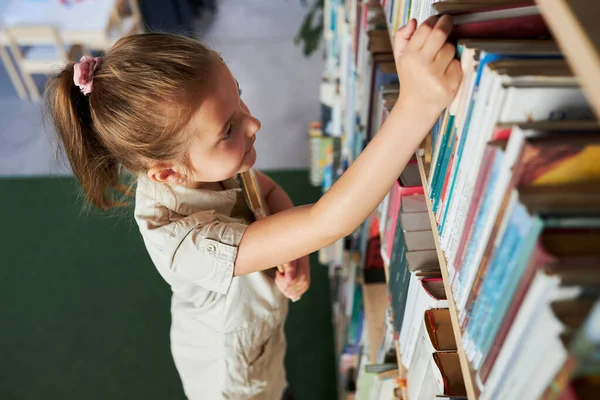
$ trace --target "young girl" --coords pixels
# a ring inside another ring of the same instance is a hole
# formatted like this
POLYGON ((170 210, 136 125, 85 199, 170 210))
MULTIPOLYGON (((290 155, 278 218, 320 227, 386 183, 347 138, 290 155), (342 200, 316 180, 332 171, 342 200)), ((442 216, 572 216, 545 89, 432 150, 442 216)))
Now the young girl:
POLYGON ((253 146, 260 124, 241 99, 239 84, 219 56, 192 39, 166 34, 141 34, 121 39, 108 53, 105 59, 85 57, 78 63, 69 65, 48 85, 47 102, 54 123, 72 167, 90 203, 105 210, 121 203, 114 194, 121 188, 120 177, 124 168, 138 175, 134 214, 148 251, 159 272, 173 289, 172 304, 171 350, 188 399, 279 399, 286 388, 284 365, 285 340, 283 330, 288 298, 299 298, 309 287, 309 269, 307 255, 353 232, 379 204, 437 118, 455 94, 461 78, 461 68, 454 58, 455 48, 445 42, 453 24, 448 17, 430 19, 417 29, 414 21, 396 33, 397 70, 402 86, 399 98, 383 127, 343 176, 316 204, 293 208, 286 194, 266 176, 259 174, 260 185, 273 215, 250 225, 236 175, 252 167, 257 157, 253 146), (263 272, 288 262, 284 274, 263 272))

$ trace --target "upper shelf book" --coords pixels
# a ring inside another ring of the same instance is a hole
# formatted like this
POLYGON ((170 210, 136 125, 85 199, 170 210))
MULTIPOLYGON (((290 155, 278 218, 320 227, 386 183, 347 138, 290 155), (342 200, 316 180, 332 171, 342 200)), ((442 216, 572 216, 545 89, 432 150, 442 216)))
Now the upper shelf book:
POLYGON ((596 116, 600 118, 600 26, 598 22, 600 18, 600 3, 596 0, 536 0, 542 13, 554 36, 569 61, 570 66, 579 78, 584 91, 595 112, 596 116))

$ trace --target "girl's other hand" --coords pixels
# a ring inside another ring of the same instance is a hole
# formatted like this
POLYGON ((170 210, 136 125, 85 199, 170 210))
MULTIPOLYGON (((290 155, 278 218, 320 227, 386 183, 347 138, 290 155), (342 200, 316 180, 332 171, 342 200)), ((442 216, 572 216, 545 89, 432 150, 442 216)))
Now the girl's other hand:
POLYGON ((288 298, 293 301, 299 300, 302 295, 307 291, 310 285, 310 266, 308 257, 302 257, 302 258, 291 262, 283 264, 283 273, 279 271, 276 271, 275 282, 279 290, 288 298))
POLYGON ((454 46, 446 41, 453 27, 452 17, 447 16, 440 17, 432 17, 428 19, 416 29, 416 21, 412 20, 395 34, 395 52, 396 66, 401 86, 399 99, 397 104, 399 108, 408 108, 424 118, 431 119, 431 126, 441 113, 450 103, 455 96, 462 78, 462 71, 459 61, 454 58, 456 50, 454 46))

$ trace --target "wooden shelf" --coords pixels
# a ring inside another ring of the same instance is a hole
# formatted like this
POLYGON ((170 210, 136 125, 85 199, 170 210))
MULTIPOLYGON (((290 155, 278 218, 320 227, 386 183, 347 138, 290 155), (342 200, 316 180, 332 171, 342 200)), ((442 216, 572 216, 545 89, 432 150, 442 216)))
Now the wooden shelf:
POLYGON ((388 298, 387 285, 383 283, 373 284, 368 284, 362 283, 364 303, 364 309, 369 346, 369 356, 372 363, 376 360, 378 351, 383 338, 383 333, 385 326, 385 313, 389 305, 388 298))
POLYGON ((578 77, 583 90, 597 117, 600 118, 600 25, 598 21, 600 17, 600 2, 596 0, 536 0, 545 19, 561 49, 564 53, 572 69, 578 77))
POLYGON ((435 243, 440 265, 445 290, 449 305, 449 309, 459 357, 467 394, 469 400, 473 400, 477 399, 479 395, 479 391, 475 384, 473 371, 471 368, 462 345, 462 333, 460 327, 457 310, 451 288, 449 284, 448 274, 445 256, 440 246, 439 234, 436 219, 432 209, 432 204, 427 193, 427 182, 426 167, 421 156, 417 156, 419 170, 423 186, 425 190, 425 197, 433 233, 435 243))

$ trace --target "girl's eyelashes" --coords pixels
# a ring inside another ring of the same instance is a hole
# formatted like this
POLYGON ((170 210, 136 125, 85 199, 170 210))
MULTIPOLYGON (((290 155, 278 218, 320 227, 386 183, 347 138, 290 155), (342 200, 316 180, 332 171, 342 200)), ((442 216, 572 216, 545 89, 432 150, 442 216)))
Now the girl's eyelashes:
POLYGON ((242 90, 238 85, 238 89, 239 97, 243 96, 242 95, 242 90))
POLYGON ((230 124, 226 132, 222 137, 221 140, 227 140, 231 137, 233 126, 233 124, 230 124))

